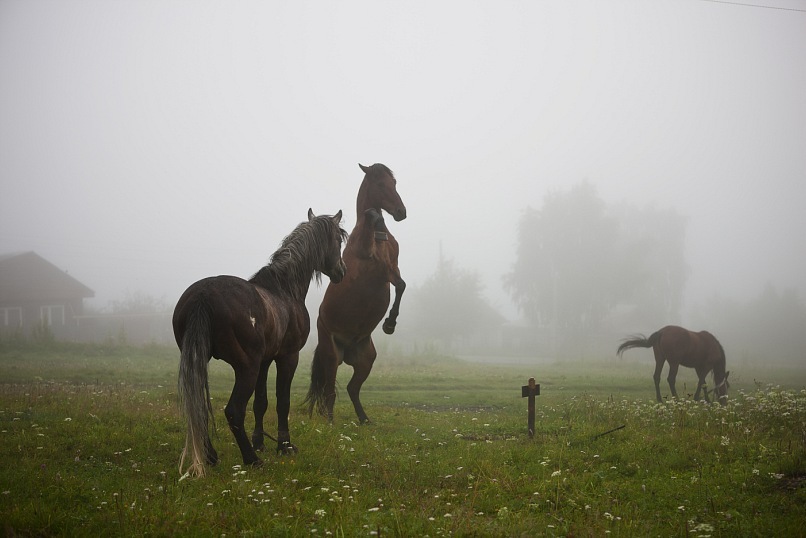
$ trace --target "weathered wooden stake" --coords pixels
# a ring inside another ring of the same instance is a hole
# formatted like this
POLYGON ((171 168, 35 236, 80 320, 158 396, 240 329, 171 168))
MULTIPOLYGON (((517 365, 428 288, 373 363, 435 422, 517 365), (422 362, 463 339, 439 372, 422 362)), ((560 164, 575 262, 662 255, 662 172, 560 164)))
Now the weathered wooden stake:
POLYGON ((528 431, 530 439, 534 437, 535 427, 535 396, 540 395, 540 385, 535 383, 535 378, 529 378, 528 385, 522 387, 522 397, 528 397, 528 431))

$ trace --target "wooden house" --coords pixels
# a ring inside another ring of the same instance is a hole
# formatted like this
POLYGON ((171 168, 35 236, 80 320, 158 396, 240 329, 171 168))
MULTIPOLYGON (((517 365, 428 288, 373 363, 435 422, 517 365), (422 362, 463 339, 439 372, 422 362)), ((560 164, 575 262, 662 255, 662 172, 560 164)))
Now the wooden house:
POLYGON ((57 339, 70 339, 76 333, 77 318, 83 314, 83 299, 94 297, 94 291, 51 263, 33 252, 0 255, 0 333, 29 336, 36 327, 47 327, 57 339))

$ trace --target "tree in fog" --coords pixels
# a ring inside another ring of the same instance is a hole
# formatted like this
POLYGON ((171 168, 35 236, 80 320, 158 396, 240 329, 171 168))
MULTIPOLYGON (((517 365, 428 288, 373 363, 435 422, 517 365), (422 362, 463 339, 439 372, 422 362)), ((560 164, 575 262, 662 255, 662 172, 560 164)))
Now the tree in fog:
POLYGON ((412 313, 410 325, 417 337, 433 342, 438 342, 448 349, 457 340, 482 333, 492 334, 503 321, 503 316, 492 307, 482 294, 483 288, 477 273, 457 268, 452 260, 445 259, 441 253, 434 273, 424 281, 422 285, 413 290, 409 308, 412 313))
POLYGON ((519 223, 516 259, 511 272, 504 276, 504 285, 519 308, 533 325, 548 331, 553 352, 577 352, 598 328, 616 305, 633 305, 641 320, 675 321, 678 317, 686 273, 683 250, 685 223, 674 211, 619 209, 608 208, 591 184, 584 182, 566 190, 549 194, 540 209, 527 208, 519 223))
POLYGON ((120 300, 112 300, 109 304, 112 314, 127 315, 151 314, 168 312, 170 310, 164 299, 158 299, 146 293, 138 291, 134 292, 126 291, 124 298, 120 300))
POLYGON ((613 303, 614 278, 616 274, 612 252, 617 244, 618 221, 606 213, 606 207, 591 184, 584 182, 566 191, 556 191, 547 196, 541 209, 527 208, 519 224, 516 260, 511 273, 504 276, 504 285, 519 308, 534 325, 551 328, 553 347, 559 346, 563 340, 577 340, 597 325, 613 303))
POLYGON ((795 289, 778 290, 773 286, 768 284, 756 298, 747 302, 728 299, 715 295, 704 305, 697 307, 695 314, 695 320, 699 327, 712 331, 725 347, 729 361, 752 362, 759 364, 781 363, 802 364, 806 363, 806 306, 795 289))
POLYGON ((619 281, 621 285, 619 296, 623 302, 635 305, 633 319, 641 321, 650 327, 680 322, 684 290, 689 271, 685 258, 685 241, 686 219, 673 209, 661 209, 654 207, 639 208, 622 204, 616 210, 620 224, 618 253, 622 260, 619 281))

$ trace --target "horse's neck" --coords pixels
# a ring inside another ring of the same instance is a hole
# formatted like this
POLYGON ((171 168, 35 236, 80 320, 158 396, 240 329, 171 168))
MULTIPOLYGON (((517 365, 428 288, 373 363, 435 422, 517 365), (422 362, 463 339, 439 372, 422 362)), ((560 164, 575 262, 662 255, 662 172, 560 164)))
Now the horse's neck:
POLYGON ((313 273, 297 270, 288 266, 278 266, 273 263, 264 267, 253 276, 250 282, 263 288, 274 294, 283 294, 289 296, 293 299, 299 301, 304 302, 308 292, 313 273))
POLYGON ((356 201, 356 209, 357 219, 361 218, 367 209, 374 208, 380 211, 381 209, 381 201, 370 197, 369 192, 369 186, 368 179, 365 179, 359 189, 356 201))
POLYGON ((369 223, 363 212, 361 212, 358 217, 357 222, 350 236, 350 242, 352 242, 355 255, 359 258, 366 259, 373 257, 376 249, 374 229, 369 223))

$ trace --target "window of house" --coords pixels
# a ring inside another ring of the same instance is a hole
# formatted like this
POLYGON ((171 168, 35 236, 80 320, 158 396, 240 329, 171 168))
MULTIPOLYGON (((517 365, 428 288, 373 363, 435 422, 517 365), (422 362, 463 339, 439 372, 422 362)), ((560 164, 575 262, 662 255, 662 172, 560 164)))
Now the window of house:
POLYGON ((40 310, 40 320, 47 326, 60 325, 64 325, 65 323, 64 305, 56 305, 52 306, 42 306, 40 310))
POLYGON ((4 327, 17 328, 22 326, 22 307, 2 307, 0 310, 0 324, 4 327))

